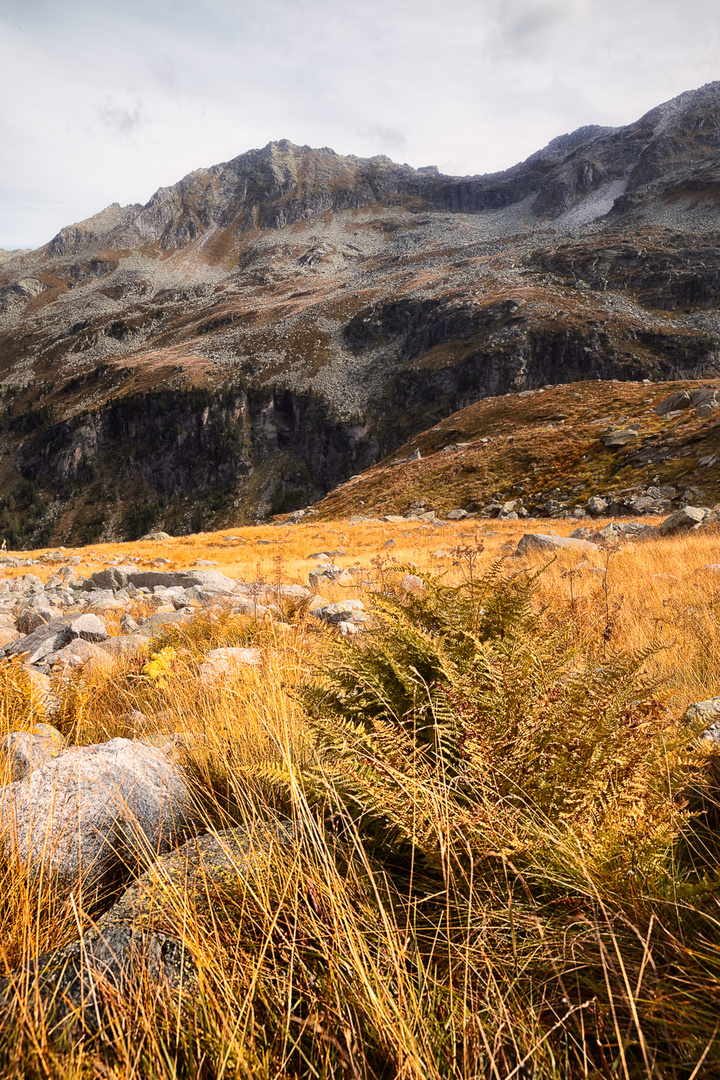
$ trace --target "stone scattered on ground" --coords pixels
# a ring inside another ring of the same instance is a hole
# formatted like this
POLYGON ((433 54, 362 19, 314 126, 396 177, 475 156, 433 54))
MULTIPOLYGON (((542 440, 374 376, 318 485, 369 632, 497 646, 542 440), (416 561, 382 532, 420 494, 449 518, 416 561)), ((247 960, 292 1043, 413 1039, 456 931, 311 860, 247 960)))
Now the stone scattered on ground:
POLYGON ((685 717, 689 722, 696 722, 701 720, 709 725, 720 720, 720 696, 701 701, 693 702, 686 708, 685 717))
POLYGON ((659 527, 660 534, 664 536, 682 530, 691 528, 703 522, 706 517, 711 511, 691 506, 685 506, 676 511, 663 521, 659 527))
POLYGON ((355 582, 351 574, 346 570, 329 562, 320 564, 311 570, 309 576, 310 585, 315 587, 324 582, 330 581, 340 585, 353 585, 355 582))

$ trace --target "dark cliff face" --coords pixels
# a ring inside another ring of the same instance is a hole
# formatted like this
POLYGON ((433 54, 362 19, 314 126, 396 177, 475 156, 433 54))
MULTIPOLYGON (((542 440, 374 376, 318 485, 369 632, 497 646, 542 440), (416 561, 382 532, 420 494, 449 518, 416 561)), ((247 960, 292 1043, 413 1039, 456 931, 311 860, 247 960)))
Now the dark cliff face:
MULTIPOLYGON (((150 498, 163 521, 172 519, 176 531, 188 531, 233 502, 254 473, 279 455, 283 464, 282 473, 268 473, 263 492, 267 513, 297 508, 322 495, 353 472, 364 469, 377 458, 378 449, 364 426, 344 424, 330 417, 327 404, 311 395, 297 396, 285 391, 258 394, 236 385, 217 390, 164 391, 115 399, 103 407, 48 427, 22 441, 15 466, 21 475, 55 497, 56 504, 69 506, 78 496, 94 492, 99 504, 110 501, 112 490, 122 488, 129 509, 119 530, 125 535, 140 532, 132 503, 150 498)), ((255 521, 256 506, 252 503, 246 521, 255 521)), ((143 525, 158 523, 150 517, 143 525)))

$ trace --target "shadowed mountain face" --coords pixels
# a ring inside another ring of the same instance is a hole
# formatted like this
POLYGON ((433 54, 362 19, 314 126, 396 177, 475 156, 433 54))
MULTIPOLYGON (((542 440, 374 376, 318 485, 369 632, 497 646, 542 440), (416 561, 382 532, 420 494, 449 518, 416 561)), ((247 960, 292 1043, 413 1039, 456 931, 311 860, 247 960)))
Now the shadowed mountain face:
POLYGON ((172 530, 251 520, 307 503, 458 409, 488 396, 554 383, 594 379, 699 378, 720 375, 720 242, 720 82, 681 95, 625 128, 586 127, 557 139, 527 160, 502 173, 460 179, 378 158, 366 160, 279 141, 161 188, 145 206, 109 207, 91 219, 68 227, 36 252, 0 253, 0 529, 16 542, 128 535, 162 521, 172 530))

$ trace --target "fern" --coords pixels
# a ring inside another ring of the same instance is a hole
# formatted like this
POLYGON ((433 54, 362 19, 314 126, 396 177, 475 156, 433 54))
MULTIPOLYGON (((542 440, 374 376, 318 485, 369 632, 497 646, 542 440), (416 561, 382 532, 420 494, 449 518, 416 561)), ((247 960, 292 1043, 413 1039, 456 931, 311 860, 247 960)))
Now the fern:
POLYGON ((300 691, 316 741, 316 757, 302 779, 309 799, 347 817, 379 854, 394 858, 413 850, 440 871, 449 859, 490 859, 494 850, 512 851, 515 859, 537 860, 538 822, 542 821, 543 835, 590 836, 599 863, 645 852, 650 861, 664 857, 676 836, 679 809, 670 794, 686 785, 698 763, 687 754, 687 732, 666 712, 657 686, 640 674, 648 657, 620 655, 600 665, 598 648, 579 650, 535 606, 536 575, 504 573, 496 563, 480 581, 451 587, 426 575, 424 593, 410 597, 388 585, 373 610, 377 628, 359 641, 337 641, 316 677, 300 691))

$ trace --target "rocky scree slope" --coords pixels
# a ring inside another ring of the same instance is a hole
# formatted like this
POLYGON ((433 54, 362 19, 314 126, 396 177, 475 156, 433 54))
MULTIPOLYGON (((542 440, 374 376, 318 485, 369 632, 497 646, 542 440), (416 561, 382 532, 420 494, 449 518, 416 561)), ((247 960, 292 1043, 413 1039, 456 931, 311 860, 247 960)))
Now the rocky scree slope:
POLYGON ((720 249, 716 231, 720 151, 720 82, 670 101, 624 129, 581 128, 503 173, 459 179, 377 158, 366 160, 280 142, 190 175, 141 206, 114 207, 64 230, 39 251, 3 255, 0 278, 0 530, 15 545, 137 536, 155 523, 175 531, 256 520, 306 504, 464 406, 489 396, 575 380, 712 378, 720 374, 720 249))

